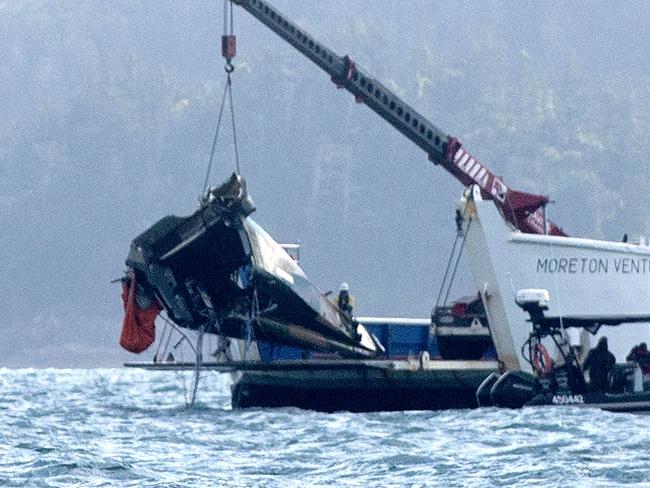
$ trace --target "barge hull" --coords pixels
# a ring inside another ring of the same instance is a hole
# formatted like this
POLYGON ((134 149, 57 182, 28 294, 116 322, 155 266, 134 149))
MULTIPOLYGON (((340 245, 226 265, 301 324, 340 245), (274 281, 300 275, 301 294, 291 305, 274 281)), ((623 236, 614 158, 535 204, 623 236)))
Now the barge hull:
POLYGON ((232 408, 269 407, 294 407, 325 412, 344 411, 358 412, 473 408, 477 407, 476 390, 486 377, 496 370, 496 363, 489 361, 475 362, 487 364, 473 367, 435 365, 424 369, 405 369, 379 368, 361 364, 344 368, 336 367, 306 368, 281 371, 244 371, 232 387, 232 408))

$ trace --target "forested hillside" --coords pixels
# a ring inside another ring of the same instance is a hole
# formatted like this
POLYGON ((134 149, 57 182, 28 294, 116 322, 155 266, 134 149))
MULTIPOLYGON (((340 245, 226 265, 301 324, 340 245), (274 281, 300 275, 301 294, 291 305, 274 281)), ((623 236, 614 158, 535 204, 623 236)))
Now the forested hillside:
MULTIPOLYGON (((120 286, 109 282, 122 274, 130 239, 165 214, 187 214, 195 208, 202 187, 224 83, 221 53, 222 2, 130 2, 0 0, 0 204, 2 285, 0 365, 117 365, 125 356, 117 344, 121 318, 120 286)), ((638 3, 553 3, 362 0, 299 1, 276 0, 276 6, 338 53, 352 55, 359 64, 407 100, 441 129, 461 138, 469 150, 515 188, 550 195, 554 202, 549 215, 571 235, 618 239, 624 234, 650 235, 650 166, 645 152, 650 135, 650 60, 647 45, 650 10, 638 3)), ((347 93, 335 89, 327 76, 241 10, 234 10, 239 49, 232 78, 243 172, 259 211, 252 216, 279 241, 301 241, 303 265, 314 282, 327 291, 343 279, 351 282, 360 314, 427 316, 434 302, 454 234, 453 211, 463 188, 407 140, 347 93)), ((230 132, 226 123, 210 182, 217 184, 234 169, 230 132)), ((457 292, 473 291, 468 272, 457 292)))

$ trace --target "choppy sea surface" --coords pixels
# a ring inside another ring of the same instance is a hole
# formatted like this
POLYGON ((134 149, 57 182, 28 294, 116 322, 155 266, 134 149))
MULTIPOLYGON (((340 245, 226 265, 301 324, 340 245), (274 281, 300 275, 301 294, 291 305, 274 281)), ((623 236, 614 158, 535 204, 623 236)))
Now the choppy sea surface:
POLYGON ((195 406, 186 406, 189 373, 144 371, 121 369, 65 370, 0 369, 0 486, 58 487, 63 486, 211 487, 372 486, 382 487, 457 486, 650 486, 650 415, 618 414, 567 407, 532 408, 515 411, 492 409, 354 414, 345 412, 330 414, 294 409, 230 409, 230 377, 211 373, 203 376, 195 406))

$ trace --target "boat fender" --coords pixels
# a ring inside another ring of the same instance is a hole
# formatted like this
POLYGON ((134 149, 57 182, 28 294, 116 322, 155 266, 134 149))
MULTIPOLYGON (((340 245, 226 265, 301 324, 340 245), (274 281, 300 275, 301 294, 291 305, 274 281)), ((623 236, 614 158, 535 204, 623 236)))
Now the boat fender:
POLYGON ((533 348, 532 355, 532 365, 535 371, 539 374, 544 376, 549 374, 553 368, 553 361, 548 351, 544 345, 538 342, 533 348))

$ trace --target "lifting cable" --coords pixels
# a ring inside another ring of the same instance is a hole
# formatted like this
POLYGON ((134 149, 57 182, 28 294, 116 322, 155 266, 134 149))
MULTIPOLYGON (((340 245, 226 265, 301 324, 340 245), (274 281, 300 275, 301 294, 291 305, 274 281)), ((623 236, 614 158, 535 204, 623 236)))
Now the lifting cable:
POLYGON ((467 212, 467 205, 462 214, 457 208, 456 213, 456 236, 444 274, 436 301, 435 309, 442 305, 446 305, 450 294, 451 288, 454 282, 460 260, 462 256, 467 237, 468 232, 472 221, 471 216, 468 220, 468 224, 464 230, 462 225, 465 220, 467 212), (459 240, 461 245, 457 253, 456 250, 459 240), (444 293, 444 298, 441 302, 441 300, 444 293), (450 270, 452 272, 450 277, 450 270))
POLYGON ((470 226, 472 222, 471 216, 468 222, 467 227, 462 237, 462 241, 456 258, 451 276, 449 280, 449 284, 445 296, 444 301, 445 305, 448 301, 452 286, 454 282, 455 278, 461 258, 463 254, 464 247, 466 243, 467 238, 467 234, 470 226))
POLYGON ((223 30, 221 50, 222 55, 226 60, 224 68, 226 75, 226 84, 223 93, 210 155, 202 191, 203 196, 207 189, 221 124, 224 108, 226 104, 226 96, 228 96, 228 104, 230 109, 234 151, 236 172, 240 175, 240 165, 237 138, 232 90, 232 81, 231 76, 235 68, 231 62, 236 54, 236 37, 234 33, 233 6, 231 0, 224 0, 223 15, 223 30))

